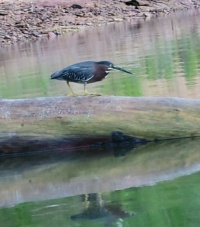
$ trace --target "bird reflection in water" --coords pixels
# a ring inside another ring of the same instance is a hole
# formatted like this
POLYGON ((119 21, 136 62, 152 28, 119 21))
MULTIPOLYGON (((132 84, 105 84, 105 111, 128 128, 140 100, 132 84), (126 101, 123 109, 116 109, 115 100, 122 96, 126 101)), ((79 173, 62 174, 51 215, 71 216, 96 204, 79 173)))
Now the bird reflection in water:
MULTIPOLYGON (((101 194, 93 193, 89 194, 86 194, 81 196, 81 198, 84 204, 84 209, 82 213, 73 215, 71 216, 71 220, 75 221, 86 220, 98 220, 104 222, 105 226, 112 226, 112 224, 116 223, 118 224, 123 222, 123 219, 134 215, 136 213, 132 212, 128 212, 123 210, 121 205, 119 204, 104 204, 101 194)), ((118 225, 122 227, 122 224, 118 225)))

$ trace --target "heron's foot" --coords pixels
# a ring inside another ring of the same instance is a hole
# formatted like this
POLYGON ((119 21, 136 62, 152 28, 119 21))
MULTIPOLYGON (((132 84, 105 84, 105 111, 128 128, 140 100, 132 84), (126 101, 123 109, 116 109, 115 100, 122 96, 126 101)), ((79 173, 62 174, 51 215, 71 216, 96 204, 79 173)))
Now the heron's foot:
POLYGON ((88 96, 86 95, 93 96, 101 96, 101 94, 92 94, 90 93, 86 90, 84 90, 84 94, 82 95, 88 96))
POLYGON ((88 93, 84 93, 83 96, 101 96, 101 94, 96 94, 88 93))
POLYGON ((101 94, 90 94, 90 96, 101 96, 101 94))

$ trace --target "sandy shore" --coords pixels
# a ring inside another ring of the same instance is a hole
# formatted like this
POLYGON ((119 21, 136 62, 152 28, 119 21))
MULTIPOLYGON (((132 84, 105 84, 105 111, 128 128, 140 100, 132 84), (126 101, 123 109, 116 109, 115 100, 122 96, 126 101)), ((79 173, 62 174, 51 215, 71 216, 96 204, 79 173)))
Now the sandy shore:
POLYGON ((70 0, 66 1, 60 0, 27 0, 4 0, 0 2, 0 47, 18 42, 25 42, 45 37, 52 38, 63 33, 85 28, 86 27, 99 26, 106 23, 119 22, 126 20, 135 20, 139 18, 150 18, 153 16, 168 14, 176 10, 189 9, 200 7, 200 2, 187 0, 152 1, 146 0, 142 1, 106 0, 70 0))

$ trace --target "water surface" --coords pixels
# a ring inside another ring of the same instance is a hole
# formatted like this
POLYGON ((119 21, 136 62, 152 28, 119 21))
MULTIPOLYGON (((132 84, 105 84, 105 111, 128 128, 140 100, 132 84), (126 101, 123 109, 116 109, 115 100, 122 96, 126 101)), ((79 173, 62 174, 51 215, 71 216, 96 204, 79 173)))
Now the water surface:
MULTIPOLYGON (((200 194, 199 182, 200 172, 199 139, 168 142, 154 143, 135 149, 125 148, 118 154, 113 149, 101 150, 95 153, 89 150, 83 154, 78 152, 73 157, 65 154, 9 158, 0 160, 0 220, 3 226, 14 227, 39 226, 81 226, 86 227, 95 226, 125 226, 192 227, 199 226, 200 194)), ((25 43, 1 49, 0 58, 0 97, 5 98, 22 98, 44 96, 61 96, 67 93, 66 84, 61 81, 51 81, 48 76, 56 70, 74 63, 87 60, 109 60, 133 72, 134 76, 118 72, 111 73, 104 81, 88 85, 88 91, 110 95, 147 96, 174 96, 188 98, 200 98, 200 24, 198 11, 187 11, 165 17, 155 18, 148 21, 136 21, 116 23, 91 29, 83 30, 77 33, 70 33, 52 40, 43 40, 32 43, 25 43)), ((73 89, 80 94, 84 86, 73 84, 73 89)))
MULTIPOLYGON (((85 29, 77 33, 70 33, 52 40, 42 40, 38 42, 21 44, 7 48, 1 50, 0 59, 0 76, 1 80, 0 89, 0 96, 3 98, 20 98, 42 96, 61 96, 68 93, 65 82, 48 80, 51 73, 68 65, 79 62, 89 60, 99 61, 100 60, 109 60, 133 72, 134 76, 120 72, 112 72, 104 81, 88 85, 88 90, 92 92, 97 92, 108 95, 149 96, 174 96, 188 98, 199 98, 200 64, 200 34, 199 11, 194 11, 190 12, 186 11, 165 17, 155 18, 149 21, 135 21, 109 24, 104 26, 89 29, 85 29)), ((83 85, 72 84, 72 86, 77 93, 83 92, 83 85)))
POLYGON ((19 157, 1 160, 0 165, 0 220, 7 226, 102 226, 159 226, 198 226, 200 202, 198 198, 200 197, 199 186, 199 174, 200 166, 199 139, 192 140, 189 139, 182 141, 150 143, 137 149, 127 149, 123 148, 123 153, 117 153, 111 150, 88 151, 81 155, 79 151, 70 155, 64 153, 25 157, 19 157))

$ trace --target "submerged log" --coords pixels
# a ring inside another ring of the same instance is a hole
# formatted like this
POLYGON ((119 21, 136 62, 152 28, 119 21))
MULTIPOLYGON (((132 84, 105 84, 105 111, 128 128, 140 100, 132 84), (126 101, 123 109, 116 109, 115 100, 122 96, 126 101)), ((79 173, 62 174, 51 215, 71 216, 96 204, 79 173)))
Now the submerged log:
POLYGON ((115 97, 117 96, 101 97, 81 96, 79 97, 60 97, 40 98, 8 100, 4 99, 0 100, 0 144, 13 140, 18 142, 17 146, 20 147, 20 138, 24 145, 24 140, 31 140, 31 146, 38 142, 38 140, 43 141, 45 146, 46 141, 51 141, 55 140, 59 144, 60 140, 80 142, 85 139, 92 140, 87 143, 91 143, 95 140, 108 140, 113 131, 119 131, 131 136, 151 139, 158 138, 166 138, 188 136, 200 136, 200 100, 173 98, 139 97, 115 97))

